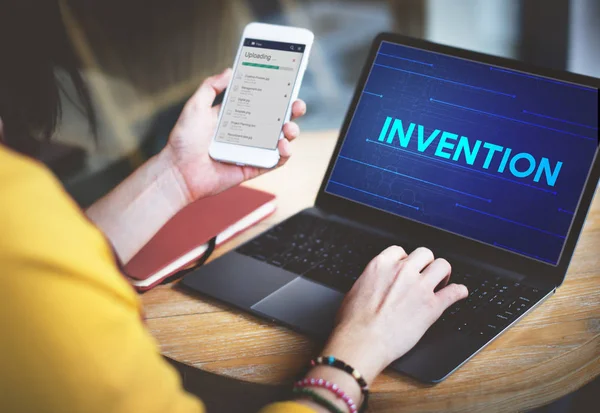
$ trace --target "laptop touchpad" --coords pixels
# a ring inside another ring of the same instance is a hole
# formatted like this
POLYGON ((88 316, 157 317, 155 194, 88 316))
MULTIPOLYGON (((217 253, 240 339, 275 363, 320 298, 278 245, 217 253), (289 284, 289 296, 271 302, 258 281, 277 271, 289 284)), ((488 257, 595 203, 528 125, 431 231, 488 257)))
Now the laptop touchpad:
POLYGON ((325 338, 331 333, 334 325, 334 319, 344 297, 342 293, 306 279, 299 277, 290 282, 250 308, 269 317, 278 320, 310 335, 325 338))

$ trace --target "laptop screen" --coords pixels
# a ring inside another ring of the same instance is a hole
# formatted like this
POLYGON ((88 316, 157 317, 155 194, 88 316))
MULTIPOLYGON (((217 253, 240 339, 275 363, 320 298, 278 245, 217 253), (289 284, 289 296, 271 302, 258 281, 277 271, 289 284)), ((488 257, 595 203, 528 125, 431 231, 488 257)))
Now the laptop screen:
POLYGON ((547 263, 557 264, 594 159, 598 144, 598 89, 387 42, 382 41, 325 189, 329 193, 547 263))

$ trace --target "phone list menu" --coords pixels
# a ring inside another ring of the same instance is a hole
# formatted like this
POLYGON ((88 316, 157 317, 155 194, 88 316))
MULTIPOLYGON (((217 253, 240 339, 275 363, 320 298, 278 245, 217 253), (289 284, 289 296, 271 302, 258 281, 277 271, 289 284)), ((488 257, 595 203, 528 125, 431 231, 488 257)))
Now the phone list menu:
POLYGON ((290 50, 277 50, 243 46, 230 88, 215 141, 267 149, 275 149, 279 138, 301 62, 303 54, 294 50, 294 46, 290 46, 290 50))

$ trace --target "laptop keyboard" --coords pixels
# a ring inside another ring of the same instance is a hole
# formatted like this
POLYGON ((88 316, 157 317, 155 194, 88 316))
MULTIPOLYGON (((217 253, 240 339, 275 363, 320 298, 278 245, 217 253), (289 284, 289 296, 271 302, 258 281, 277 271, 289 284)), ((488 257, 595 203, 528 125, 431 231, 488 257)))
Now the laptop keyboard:
POLYGON ((504 278, 470 272, 454 267, 450 282, 466 285, 469 291, 469 296, 464 300, 458 302, 446 310, 428 333, 434 335, 448 330, 452 330, 466 334, 472 334, 487 338, 494 336, 536 304, 545 294, 539 290, 504 278))
POLYGON ((265 233, 240 247, 237 251, 260 260, 345 292, 349 291, 353 284, 359 277, 370 260, 393 242, 354 228, 308 215, 301 214, 293 217, 269 230, 265 233))
MULTIPOLYGON (((389 246, 394 244, 393 240, 378 236, 361 230, 306 214, 299 214, 277 225, 261 235, 238 248, 238 252, 313 280, 343 292, 348 292, 371 259, 389 246)), ((454 264, 450 282, 465 284, 469 290, 469 297, 448 308, 427 334, 434 335, 451 330, 466 334, 473 334, 487 338, 492 337, 525 312, 543 296, 539 290, 492 275, 460 268, 454 264)), ((402 245, 408 253, 417 246, 402 245)))

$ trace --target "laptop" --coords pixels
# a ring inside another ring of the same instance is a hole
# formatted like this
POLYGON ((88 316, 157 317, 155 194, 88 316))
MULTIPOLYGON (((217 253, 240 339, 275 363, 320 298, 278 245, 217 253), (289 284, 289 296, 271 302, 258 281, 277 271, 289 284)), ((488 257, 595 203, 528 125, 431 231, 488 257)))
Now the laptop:
POLYGON ((450 281, 468 286, 470 296, 449 308, 411 351, 390 365, 392 369, 424 382, 439 383, 554 293, 563 281, 599 179, 598 141, 599 79, 554 70, 537 68, 519 62, 390 34, 381 34, 375 39, 313 207, 302 211, 225 255, 185 276, 182 284, 192 290, 316 338, 325 339, 331 332, 340 303, 370 260, 389 245, 401 245, 407 252, 424 245, 453 265, 450 281))

